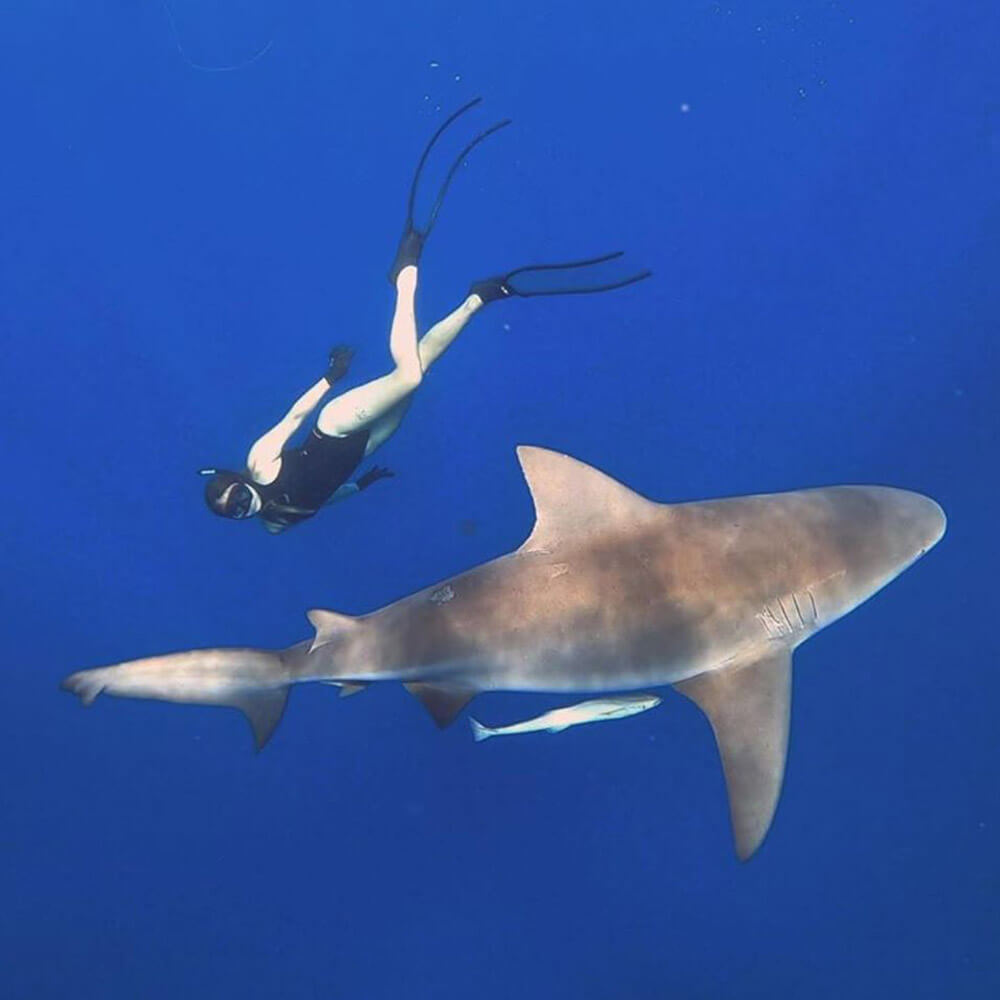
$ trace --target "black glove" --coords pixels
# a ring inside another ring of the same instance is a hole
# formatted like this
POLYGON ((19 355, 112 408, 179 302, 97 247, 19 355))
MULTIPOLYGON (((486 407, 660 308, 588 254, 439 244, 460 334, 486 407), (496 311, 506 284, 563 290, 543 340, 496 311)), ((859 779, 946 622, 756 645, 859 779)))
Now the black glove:
POLYGON ((331 386, 346 374, 354 354, 354 348, 344 345, 339 345, 332 348, 329 354, 329 366, 324 376, 331 386))
POLYGON ((389 469, 384 467, 374 466, 355 481, 359 491, 363 491, 379 479, 392 477, 396 474, 389 469))

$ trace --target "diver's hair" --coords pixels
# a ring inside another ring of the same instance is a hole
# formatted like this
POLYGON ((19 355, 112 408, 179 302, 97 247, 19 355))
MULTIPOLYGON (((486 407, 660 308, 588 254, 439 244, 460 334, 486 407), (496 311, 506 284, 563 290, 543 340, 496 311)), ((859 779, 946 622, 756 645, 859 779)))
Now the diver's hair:
POLYGON ((211 511, 219 516, 228 517, 225 499, 229 488, 236 483, 246 483, 245 477, 239 473, 229 470, 219 470, 206 481, 204 497, 207 505, 211 511))

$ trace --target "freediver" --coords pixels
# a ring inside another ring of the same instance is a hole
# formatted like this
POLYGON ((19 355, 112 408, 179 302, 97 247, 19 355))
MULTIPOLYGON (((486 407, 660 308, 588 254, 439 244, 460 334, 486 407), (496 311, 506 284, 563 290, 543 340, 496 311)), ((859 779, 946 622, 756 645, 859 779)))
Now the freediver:
POLYGON ((388 374, 336 396, 324 404, 304 445, 289 448, 289 442, 333 386, 346 373, 353 353, 349 347, 334 347, 327 372, 295 402, 283 419, 252 444, 243 472, 209 469, 204 498, 212 511, 222 517, 239 520, 259 516, 268 532, 277 533, 317 514, 325 505, 358 493, 393 472, 377 465, 353 481, 349 479, 363 460, 375 452, 397 430, 423 378, 473 316, 486 305, 504 298, 598 292, 623 287, 649 276, 648 270, 599 284, 531 288, 532 277, 584 268, 618 258, 621 253, 567 263, 531 265, 473 283, 463 303, 418 339, 415 311, 418 267, 423 247, 434 225, 452 179, 468 154, 482 141, 512 121, 504 119, 477 135, 453 161, 424 224, 418 227, 413 214, 423 168, 438 139, 454 121, 482 101, 477 97, 444 120, 423 150, 411 184, 405 227, 388 277, 397 292, 388 346, 395 367, 388 374))

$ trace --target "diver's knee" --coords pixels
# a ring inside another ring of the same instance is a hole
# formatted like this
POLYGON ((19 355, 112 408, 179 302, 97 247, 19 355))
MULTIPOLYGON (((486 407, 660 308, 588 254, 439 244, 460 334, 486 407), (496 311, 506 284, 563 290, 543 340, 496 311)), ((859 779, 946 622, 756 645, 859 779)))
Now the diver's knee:
POLYGON ((398 368, 396 373, 399 386, 402 390, 408 394, 416 390, 422 382, 424 374, 421 364, 416 364, 398 368))

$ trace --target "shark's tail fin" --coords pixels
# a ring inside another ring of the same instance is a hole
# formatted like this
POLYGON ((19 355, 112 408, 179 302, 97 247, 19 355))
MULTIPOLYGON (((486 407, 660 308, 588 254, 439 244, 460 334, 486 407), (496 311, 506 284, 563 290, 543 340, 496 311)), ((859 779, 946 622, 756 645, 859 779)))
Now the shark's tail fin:
POLYGON ((89 706, 102 692, 114 696, 161 700, 181 703, 228 706, 240 709, 249 720, 257 749, 262 748, 271 737, 283 714, 291 681, 280 653, 257 648, 195 650, 154 657, 73 673, 62 682, 62 687, 80 697, 83 704, 89 706))
POLYGON ((475 719, 470 717, 470 723, 474 737, 475 742, 480 742, 496 735, 495 731, 485 726, 475 719))

